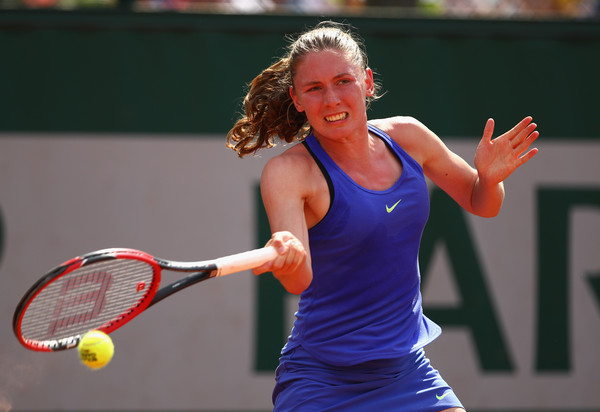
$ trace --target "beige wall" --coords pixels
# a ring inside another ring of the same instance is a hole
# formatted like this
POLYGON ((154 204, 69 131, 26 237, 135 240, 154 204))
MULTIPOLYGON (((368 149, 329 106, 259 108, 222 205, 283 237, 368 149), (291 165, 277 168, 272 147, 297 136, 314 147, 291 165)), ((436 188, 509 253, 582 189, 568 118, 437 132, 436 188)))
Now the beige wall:
MULTIPOLYGON (((200 260, 254 248, 256 239, 254 188, 266 159, 279 150, 265 151, 260 158, 240 160, 224 146, 224 136, 180 136, 32 135, 0 134, 0 202, 5 234, 0 271, 0 409, 27 410, 138 409, 269 410, 273 374, 253 372, 254 312, 254 278, 249 272, 213 280, 186 290, 160 304, 112 335, 117 349, 111 365, 93 373, 80 365, 75 350, 52 354, 31 352, 19 346, 10 329, 14 308, 24 291, 49 269, 73 256, 101 248, 121 246, 140 249, 167 259, 200 260)), ((499 375, 481 372, 468 331, 445 327, 443 336, 428 348, 428 356, 471 409, 510 408, 545 410, 550 408, 591 409, 600 407, 600 358, 597 344, 600 340, 600 306, 585 280, 585 273, 600 272, 600 208, 589 207, 573 210, 569 246, 572 257, 569 276, 570 286, 572 369, 567 373, 544 374, 535 370, 537 230, 536 189, 540 186, 600 188, 600 143, 562 140, 539 143, 541 154, 507 182, 507 197, 502 214, 493 220, 468 217, 483 264, 500 324, 515 364, 515 371, 499 375)), ((442 245, 435 258, 424 294, 425 304, 453 305, 461 299, 453 290, 453 277, 442 245)), ((474 139, 452 139, 448 145, 470 160, 476 144, 474 139)))

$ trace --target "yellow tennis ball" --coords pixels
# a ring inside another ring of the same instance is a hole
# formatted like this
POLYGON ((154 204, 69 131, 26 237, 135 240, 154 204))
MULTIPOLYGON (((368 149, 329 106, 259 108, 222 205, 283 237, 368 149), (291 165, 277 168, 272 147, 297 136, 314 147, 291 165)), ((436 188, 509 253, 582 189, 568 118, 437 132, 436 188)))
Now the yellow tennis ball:
POLYGON ((89 331, 83 336, 78 345, 78 351, 81 361, 87 366, 92 369, 100 369, 110 362, 114 353, 114 345, 110 337, 106 334, 97 330, 89 331))

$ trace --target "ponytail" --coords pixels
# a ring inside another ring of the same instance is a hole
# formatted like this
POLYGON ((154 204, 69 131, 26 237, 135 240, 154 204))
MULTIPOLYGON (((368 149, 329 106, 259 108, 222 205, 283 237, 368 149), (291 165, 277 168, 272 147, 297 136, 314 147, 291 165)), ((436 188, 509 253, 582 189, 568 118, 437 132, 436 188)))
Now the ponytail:
POLYGON ((302 140, 311 133, 305 114, 297 111, 289 93, 289 89, 292 84, 288 58, 282 58, 257 76, 250 84, 249 90, 244 100, 245 115, 241 117, 227 135, 227 147, 231 148, 237 152, 239 157, 256 153, 259 149, 272 147, 276 145, 276 138, 289 143, 295 140, 302 140))

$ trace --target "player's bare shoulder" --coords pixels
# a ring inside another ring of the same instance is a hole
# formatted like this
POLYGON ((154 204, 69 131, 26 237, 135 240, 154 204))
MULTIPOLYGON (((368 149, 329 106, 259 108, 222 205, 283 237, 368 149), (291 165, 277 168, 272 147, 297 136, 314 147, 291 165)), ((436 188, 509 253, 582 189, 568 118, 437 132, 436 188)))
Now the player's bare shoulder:
POLYGON ((369 123, 387 133, 393 139, 399 143, 409 139, 417 137, 425 131, 426 127, 419 121, 413 117, 409 116, 395 116, 386 118, 369 120, 369 123))
POLYGON ((397 116, 387 118, 370 120, 369 123, 385 132, 410 155, 422 164, 428 142, 434 135, 423 123, 411 116, 397 116))
POLYGON ((291 176, 304 174, 312 169, 314 163, 308 151, 304 148, 302 144, 296 144, 277 155, 270 158, 264 168, 263 173, 276 173, 291 176))
POLYGON ((269 184, 278 186, 280 190, 292 186, 304 194, 311 190, 311 186, 320 173, 320 170, 305 147, 301 144, 296 144, 280 154, 269 159, 263 170, 261 180, 261 185, 269 184))

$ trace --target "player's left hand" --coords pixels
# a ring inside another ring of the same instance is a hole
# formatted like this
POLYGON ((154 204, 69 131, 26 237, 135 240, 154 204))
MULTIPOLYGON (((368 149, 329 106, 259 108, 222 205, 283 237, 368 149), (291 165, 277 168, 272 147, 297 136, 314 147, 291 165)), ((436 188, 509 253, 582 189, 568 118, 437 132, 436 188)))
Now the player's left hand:
POLYGON ((533 148, 529 149, 530 145, 538 138, 539 132, 535 130, 538 126, 532 122, 532 117, 528 116, 521 121, 509 131, 494 139, 492 139, 494 128, 494 119, 488 119, 484 129, 483 136, 477 148, 475 155, 474 163, 478 173, 480 181, 484 184, 492 185, 497 184, 503 181, 509 176, 519 167, 524 164, 537 154, 538 148, 533 148))

